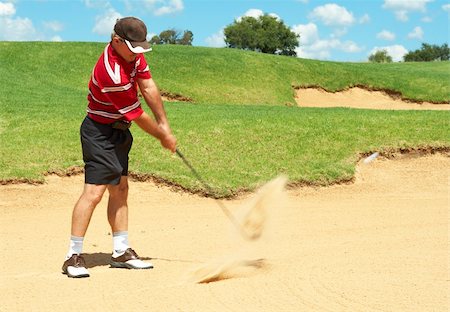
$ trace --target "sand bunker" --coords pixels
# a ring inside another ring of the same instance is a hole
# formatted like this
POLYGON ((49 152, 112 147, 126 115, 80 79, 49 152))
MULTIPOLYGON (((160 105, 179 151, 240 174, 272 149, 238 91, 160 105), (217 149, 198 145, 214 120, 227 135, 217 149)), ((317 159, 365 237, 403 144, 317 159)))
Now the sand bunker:
POLYGON ((424 102, 419 104, 405 101, 393 98, 384 92, 378 91, 369 91, 359 87, 355 87, 341 92, 328 92, 322 89, 315 88, 297 89, 295 99, 299 107, 344 107, 370 109, 395 110, 450 110, 450 104, 435 104, 424 102))
MULTIPOLYGON (((45 185, 0 185, 0 291, 2 295, 1 311, 114 311, 123 310, 150 311, 374 311, 449 311, 448 282, 450 156, 443 154, 422 157, 406 156, 388 160, 379 157, 369 163, 359 165, 355 184, 320 188, 302 188, 288 191, 286 205, 271 214, 260 238, 236 248, 236 233, 230 234, 230 223, 213 200, 178 192, 147 182, 130 182, 130 243, 142 258, 151 260, 155 266, 154 270, 134 271, 110 268, 108 264, 111 255, 112 239, 106 216, 106 197, 95 210, 85 241, 85 258, 91 275, 89 279, 77 280, 67 278, 60 270, 68 246, 71 210, 83 187, 83 176, 65 177, 49 176, 45 185), (209 282, 200 284, 182 279, 186 273, 201 267, 212 268, 209 282), (227 272, 214 275, 214 270, 227 272)), ((234 214, 251 199, 250 195, 245 198, 225 201, 227 206, 234 214)))

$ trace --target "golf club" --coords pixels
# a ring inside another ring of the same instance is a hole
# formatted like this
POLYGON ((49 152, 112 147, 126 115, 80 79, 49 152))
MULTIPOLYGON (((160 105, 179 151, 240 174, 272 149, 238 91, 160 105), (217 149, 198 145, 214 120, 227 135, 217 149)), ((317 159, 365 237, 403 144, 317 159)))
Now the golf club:
MULTIPOLYGON (((219 205, 223 212, 229 219, 238 230, 245 239, 251 240, 255 238, 257 238, 247 233, 244 228, 230 212, 224 204, 215 198, 215 202, 219 205)), ((208 192, 209 194, 213 194, 212 188, 206 183, 185 157, 179 150, 180 149, 176 149, 176 151, 177 155, 181 158, 186 165, 191 170, 194 175, 202 184, 208 192)))

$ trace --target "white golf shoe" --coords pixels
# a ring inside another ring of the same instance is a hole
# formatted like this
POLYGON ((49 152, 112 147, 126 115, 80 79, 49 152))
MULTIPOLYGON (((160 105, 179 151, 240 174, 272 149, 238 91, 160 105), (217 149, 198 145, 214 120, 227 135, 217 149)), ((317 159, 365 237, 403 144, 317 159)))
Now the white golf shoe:
POLYGON ((121 255, 116 257, 113 256, 110 263, 111 267, 117 268, 140 269, 150 269, 154 267, 151 263, 142 261, 133 249, 129 248, 121 255))

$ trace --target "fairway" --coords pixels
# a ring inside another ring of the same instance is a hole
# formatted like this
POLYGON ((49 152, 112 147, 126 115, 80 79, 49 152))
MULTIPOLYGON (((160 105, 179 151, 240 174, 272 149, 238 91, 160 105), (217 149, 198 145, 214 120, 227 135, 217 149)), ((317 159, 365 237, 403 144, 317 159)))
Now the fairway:
MULTIPOLYGON (((143 259, 152 259, 154 270, 135 271, 109 268, 111 237, 106 219, 106 199, 97 207, 85 243, 86 261, 91 274, 89 279, 76 280, 68 278, 59 271, 66 248, 71 208, 83 186, 83 176, 65 177, 48 176, 45 185, 1 185, 0 222, 3 246, 14 253, 1 253, 0 289, 3 295, 1 311, 116 311, 124 309, 168 311, 448 311, 448 216, 450 160, 448 153, 430 156, 400 156, 392 160, 378 158, 369 164, 359 163, 355 184, 296 189, 287 191, 287 200, 269 208, 269 224, 261 238, 255 242, 239 240, 229 222, 213 200, 172 190, 151 183, 131 182, 130 187, 131 242, 143 259), (234 259, 212 282, 199 284, 189 281, 189 272, 217 260, 234 259), (82 301, 73 295, 81 295, 82 301)), ((223 201, 234 214, 253 196, 248 195, 244 198, 223 201)))

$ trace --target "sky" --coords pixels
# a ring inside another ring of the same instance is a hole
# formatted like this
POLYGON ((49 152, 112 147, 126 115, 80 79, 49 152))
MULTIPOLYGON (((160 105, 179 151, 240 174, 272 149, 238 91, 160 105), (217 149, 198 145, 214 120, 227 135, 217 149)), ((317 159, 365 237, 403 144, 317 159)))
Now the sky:
POLYGON ((385 49, 394 61, 401 61, 406 53, 420 48, 423 43, 442 45, 449 42, 450 1, 440 0, 344 0, 340 1, 302 0, 98 0, 0 0, 0 41, 83 41, 108 42, 116 19, 127 16, 134 16, 144 20, 148 29, 148 39, 164 30, 173 29, 182 32, 189 29, 194 35, 193 46, 218 47, 225 47, 223 29, 241 17, 248 16, 258 17, 262 14, 270 14, 280 20, 294 32, 300 36, 300 45, 296 51, 298 57, 323 60, 356 62, 367 61, 368 56, 379 50, 385 49))

